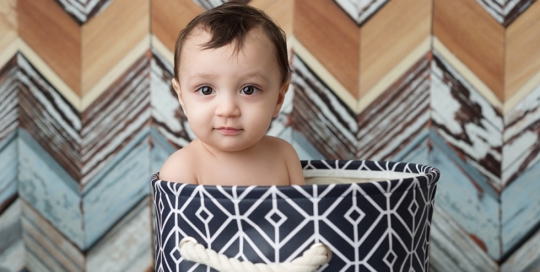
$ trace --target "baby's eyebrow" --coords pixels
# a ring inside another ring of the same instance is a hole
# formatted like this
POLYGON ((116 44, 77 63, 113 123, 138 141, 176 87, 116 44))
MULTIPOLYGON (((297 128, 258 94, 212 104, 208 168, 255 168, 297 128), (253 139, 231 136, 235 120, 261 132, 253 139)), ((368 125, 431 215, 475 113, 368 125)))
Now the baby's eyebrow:
POLYGON ((253 72, 255 73, 250 73, 243 75, 243 77, 248 78, 257 78, 261 79, 266 82, 270 82, 270 80, 265 74, 257 72, 253 72))

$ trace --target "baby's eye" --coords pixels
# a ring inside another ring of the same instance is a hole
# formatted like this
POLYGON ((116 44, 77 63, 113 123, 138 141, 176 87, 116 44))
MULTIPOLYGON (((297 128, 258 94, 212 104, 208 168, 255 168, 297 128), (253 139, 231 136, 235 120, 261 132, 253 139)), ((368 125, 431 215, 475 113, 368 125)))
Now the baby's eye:
POLYGON ((258 90, 255 86, 246 86, 241 89, 241 93, 245 95, 251 95, 255 94, 259 92, 259 88, 258 90))
POLYGON ((203 95, 210 95, 214 93, 215 92, 211 87, 207 86, 203 86, 196 90, 196 91, 203 95))

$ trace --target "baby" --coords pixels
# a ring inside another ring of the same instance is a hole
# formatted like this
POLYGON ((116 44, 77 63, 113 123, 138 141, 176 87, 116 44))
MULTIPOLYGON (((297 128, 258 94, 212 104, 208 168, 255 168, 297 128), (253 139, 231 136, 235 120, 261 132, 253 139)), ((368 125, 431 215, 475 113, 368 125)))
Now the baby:
POLYGON ((298 155, 289 143, 281 139, 265 135, 270 125, 272 118, 278 115, 290 83, 290 71, 288 63, 285 34, 268 16, 258 9, 242 4, 227 3, 207 11, 194 18, 180 34, 176 44, 173 86, 196 139, 170 156, 160 170, 160 179, 175 182, 209 185, 243 186, 252 185, 301 185, 305 183, 298 155))

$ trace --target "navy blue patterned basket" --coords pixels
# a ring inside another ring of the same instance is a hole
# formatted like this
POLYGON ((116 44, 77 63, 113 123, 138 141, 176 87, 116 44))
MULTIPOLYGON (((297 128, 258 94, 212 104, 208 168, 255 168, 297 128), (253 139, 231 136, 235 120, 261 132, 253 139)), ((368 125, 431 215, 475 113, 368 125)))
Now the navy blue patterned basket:
POLYGON ((154 196, 155 219, 155 245, 156 271, 215 271, 203 265, 184 260, 178 248, 181 239, 188 236, 193 237, 202 245, 233 258, 259 263, 274 263, 289 262, 300 255, 314 243, 321 242, 331 249, 333 256, 329 263, 321 267, 318 271, 429 271, 429 238, 436 186, 440 174, 438 170, 429 166, 407 163, 364 161, 302 161, 307 186, 214 186, 190 185, 159 180, 156 173, 151 179, 154 196))

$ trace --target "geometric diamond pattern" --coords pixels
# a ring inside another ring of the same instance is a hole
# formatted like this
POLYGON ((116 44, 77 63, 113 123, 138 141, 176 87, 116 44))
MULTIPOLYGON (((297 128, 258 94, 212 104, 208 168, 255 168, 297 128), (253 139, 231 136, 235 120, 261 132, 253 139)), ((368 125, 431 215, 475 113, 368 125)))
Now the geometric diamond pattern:
POLYGON ((374 271, 411 269, 415 271, 427 271, 429 266, 427 250, 429 243, 430 222, 433 210, 433 202, 439 174, 438 170, 426 166, 402 163, 359 161, 302 161, 308 185, 289 187, 202 186, 173 183, 161 180, 154 174, 151 180, 154 193, 156 231, 155 236, 156 270, 187 271, 207 271, 205 266, 182 260, 178 250, 179 240, 190 235, 204 246, 227 256, 256 263, 288 262, 300 256, 313 243, 322 242, 332 250, 333 258, 323 270, 328 271, 350 271, 367 269, 374 271), (310 176, 320 175, 326 171, 334 176, 350 176, 367 179, 371 176, 380 181, 336 185, 310 184, 310 176))

